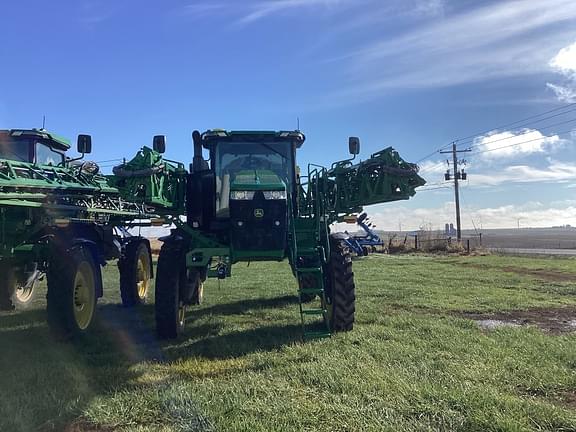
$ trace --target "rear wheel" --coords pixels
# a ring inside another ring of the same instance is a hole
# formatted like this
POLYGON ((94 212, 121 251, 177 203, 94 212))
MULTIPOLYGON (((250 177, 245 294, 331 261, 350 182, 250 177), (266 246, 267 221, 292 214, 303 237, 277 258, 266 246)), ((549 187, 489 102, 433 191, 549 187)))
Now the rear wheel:
POLYGON ((353 330, 355 315, 355 291, 354 274, 352 270, 352 263, 351 254, 349 249, 345 242, 339 239, 331 238, 331 253, 329 262, 327 266, 327 279, 326 283, 327 287, 326 291, 328 316, 331 330, 336 332, 353 330))
POLYGON ((156 278, 155 289, 155 312, 157 331, 160 337, 166 339, 172 339, 178 337, 184 328, 186 311, 186 304, 180 294, 182 289, 187 282, 187 275, 185 261, 185 251, 180 244, 167 242, 163 244, 159 255, 156 278))
POLYGON ((97 294, 100 290, 102 282, 100 268, 95 262, 93 256, 86 247, 80 246, 69 250, 55 250, 51 255, 48 272, 48 282, 47 309, 49 326, 56 336, 63 337, 73 337, 81 335, 87 332, 93 322, 97 300, 97 294))
POLYGON ((369 254, 369 249, 365 246, 362 247, 363 256, 368 256, 369 254))
POLYGON ((143 241, 135 241, 126 245, 123 257, 119 260, 118 265, 120 276, 120 287, 122 302, 123 305, 128 307, 145 304, 151 281, 152 265, 150 251, 147 242, 143 241))
POLYGON ((30 273, 26 273, 20 270, 10 262, 2 262, 0 265, 0 273, 2 276, 0 279, 0 310, 4 310, 23 309, 27 308, 34 299, 41 274, 35 270, 30 273))

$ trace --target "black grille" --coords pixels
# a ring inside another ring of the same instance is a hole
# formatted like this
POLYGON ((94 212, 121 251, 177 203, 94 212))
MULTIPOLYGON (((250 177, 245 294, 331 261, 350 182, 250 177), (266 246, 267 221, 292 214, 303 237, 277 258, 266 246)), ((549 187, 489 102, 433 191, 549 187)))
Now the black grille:
POLYGON ((232 225, 232 242, 234 249, 245 251, 285 250, 286 246, 287 230, 287 205, 285 200, 265 200, 261 192, 257 192, 253 200, 230 200, 230 213, 232 225))

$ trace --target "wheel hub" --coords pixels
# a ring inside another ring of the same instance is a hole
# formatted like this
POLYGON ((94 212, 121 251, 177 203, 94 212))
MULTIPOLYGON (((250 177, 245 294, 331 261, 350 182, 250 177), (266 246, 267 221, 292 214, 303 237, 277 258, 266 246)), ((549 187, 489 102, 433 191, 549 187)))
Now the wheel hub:
POLYGON ((140 299, 145 299, 148 291, 150 278, 149 279, 150 272, 149 263, 147 257, 142 254, 138 257, 137 270, 137 292, 140 299))

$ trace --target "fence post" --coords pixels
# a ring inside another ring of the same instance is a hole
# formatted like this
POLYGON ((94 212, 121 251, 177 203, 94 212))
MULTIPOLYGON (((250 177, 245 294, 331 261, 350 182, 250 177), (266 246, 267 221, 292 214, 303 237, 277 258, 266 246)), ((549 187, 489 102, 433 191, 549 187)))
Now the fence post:
POLYGON ((414 239, 414 245, 415 245, 414 247, 417 252, 418 248, 418 235, 415 235, 414 237, 415 241, 414 239))
POLYGON ((479 233, 479 243, 481 247, 482 245, 482 233, 479 233))
POLYGON ((470 254, 470 239, 467 239, 467 253, 470 254))

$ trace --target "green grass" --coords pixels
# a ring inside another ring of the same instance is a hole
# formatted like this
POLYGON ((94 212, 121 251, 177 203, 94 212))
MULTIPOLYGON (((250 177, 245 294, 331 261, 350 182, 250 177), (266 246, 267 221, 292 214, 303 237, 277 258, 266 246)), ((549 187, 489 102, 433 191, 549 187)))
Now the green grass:
POLYGON ((114 265, 105 270, 106 297, 99 305, 99 325, 94 334, 75 346, 51 340, 45 323, 44 302, 40 298, 31 310, 0 315, 0 431, 100 430, 137 431, 399 431, 455 430, 472 431, 576 430, 576 334, 552 335, 534 327, 505 327, 490 331, 481 330, 473 321, 460 317, 459 312, 490 312, 576 306, 575 282, 546 282, 518 272, 502 271, 506 267, 555 270, 576 273, 575 260, 496 257, 373 256, 354 262, 357 286, 357 323, 353 332, 302 344, 294 283, 287 264, 257 263, 235 266, 233 278, 222 283, 208 281, 205 292, 205 304, 190 311, 186 335, 177 341, 161 343, 154 336, 152 305, 130 311, 118 307, 117 274, 114 265))

